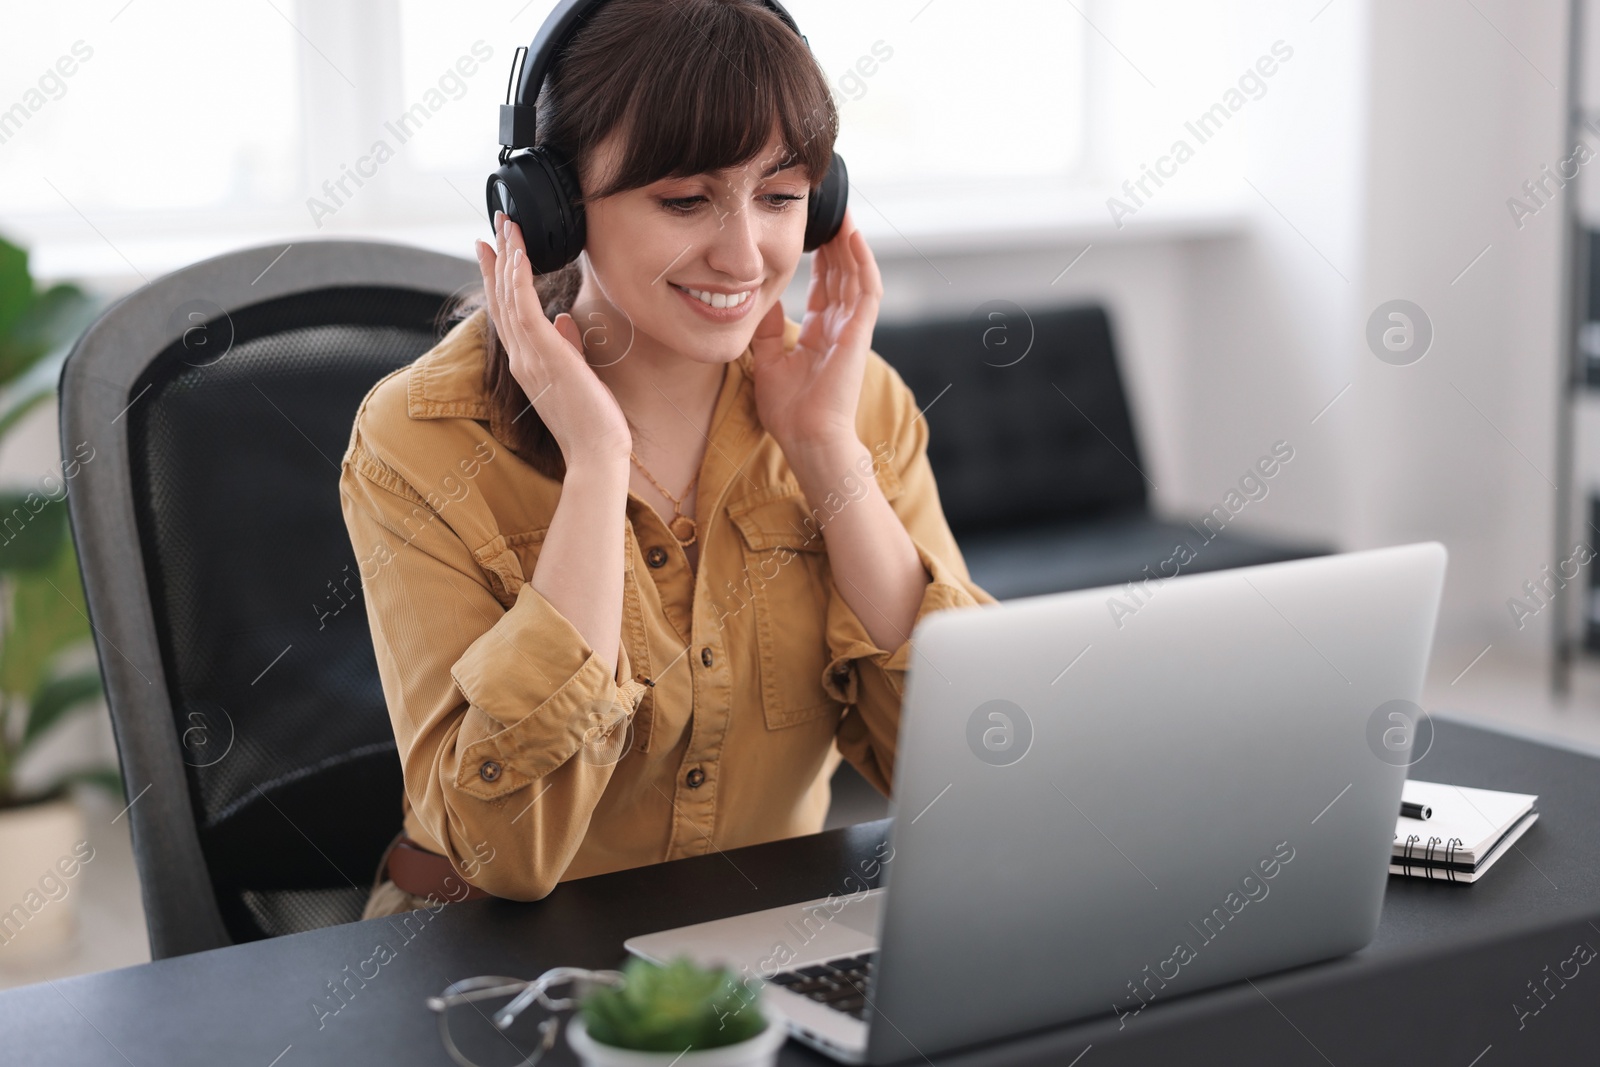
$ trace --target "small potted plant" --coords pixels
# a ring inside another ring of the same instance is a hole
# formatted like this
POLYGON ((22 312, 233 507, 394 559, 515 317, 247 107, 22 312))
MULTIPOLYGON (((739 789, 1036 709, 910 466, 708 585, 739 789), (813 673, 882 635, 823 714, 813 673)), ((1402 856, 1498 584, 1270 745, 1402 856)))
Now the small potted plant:
POLYGON ((625 964, 621 986, 593 988, 582 1000, 568 1027, 569 1042, 587 1067, 771 1067, 787 1035, 783 1019, 761 1001, 759 985, 742 984, 728 968, 705 969, 683 956, 663 966, 636 957, 625 964))

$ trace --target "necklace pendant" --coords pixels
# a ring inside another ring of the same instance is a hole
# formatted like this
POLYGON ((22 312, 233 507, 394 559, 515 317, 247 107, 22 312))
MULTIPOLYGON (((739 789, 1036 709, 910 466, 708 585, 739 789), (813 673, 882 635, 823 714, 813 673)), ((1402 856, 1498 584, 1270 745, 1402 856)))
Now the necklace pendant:
POLYGON ((675 537, 685 547, 693 544, 697 537, 697 529, 694 520, 686 516, 680 515, 673 519, 669 525, 669 529, 675 537))

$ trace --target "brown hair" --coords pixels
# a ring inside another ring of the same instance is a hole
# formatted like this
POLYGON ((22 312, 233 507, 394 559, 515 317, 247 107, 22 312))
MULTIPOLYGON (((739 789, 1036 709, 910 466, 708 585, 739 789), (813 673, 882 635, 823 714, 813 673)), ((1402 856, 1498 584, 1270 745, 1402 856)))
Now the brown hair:
MULTIPOLYGON (((803 40, 769 8, 755 0, 608 0, 585 22, 564 48, 538 98, 538 144, 557 148, 576 163, 584 203, 674 177, 685 177, 735 167, 754 159, 778 124, 785 147, 808 173, 814 192, 830 164, 839 121, 826 78, 803 40), (618 129, 625 145, 619 168, 603 188, 591 188, 591 151, 618 129)), ((448 314, 451 324, 484 309, 485 362, 484 385, 489 404, 510 429, 512 451, 547 476, 561 481, 566 467, 559 446, 510 371, 508 354, 487 311, 482 287, 458 301, 448 314)), ((560 270, 534 278, 534 284, 548 319, 570 309, 581 285, 581 268, 576 260, 560 270)))

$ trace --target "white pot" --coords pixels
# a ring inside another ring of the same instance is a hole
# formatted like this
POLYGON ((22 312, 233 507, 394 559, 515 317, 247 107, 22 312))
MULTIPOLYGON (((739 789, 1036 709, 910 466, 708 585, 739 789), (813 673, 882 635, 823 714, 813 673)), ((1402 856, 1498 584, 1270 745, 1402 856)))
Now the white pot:
POLYGON ((74 845, 85 840, 84 816, 71 796, 0 811, 0 966, 34 961, 59 955, 74 941, 77 929, 76 900, 81 884, 82 850, 74 852, 74 845))
POLYGON ((600 1043, 587 1034, 581 1015, 574 1013, 566 1027, 568 1041, 586 1067, 665 1067, 669 1064, 679 1067, 774 1067, 778 1051, 787 1037, 786 1025, 782 1016, 769 1007, 763 1006, 763 1014, 768 1024, 759 1034, 736 1044, 679 1053, 631 1050, 600 1043))

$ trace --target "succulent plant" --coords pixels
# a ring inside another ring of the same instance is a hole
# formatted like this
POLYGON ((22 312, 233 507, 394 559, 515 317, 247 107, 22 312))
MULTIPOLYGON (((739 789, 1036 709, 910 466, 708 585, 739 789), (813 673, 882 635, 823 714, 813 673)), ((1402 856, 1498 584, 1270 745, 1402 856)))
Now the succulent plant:
POLYGON ((767 1022, 759 1004, 759 988, 748 988, 727 968, 706 969, 683 956, 663 965, 633 957, 623 968, 624 982, 620 987, 600 987, 589 993, 579 1007, 587 1033, 597 1042, 626 1049, 677 1053, 724 1046, 748 1040, 765 1029, 767 1022))

